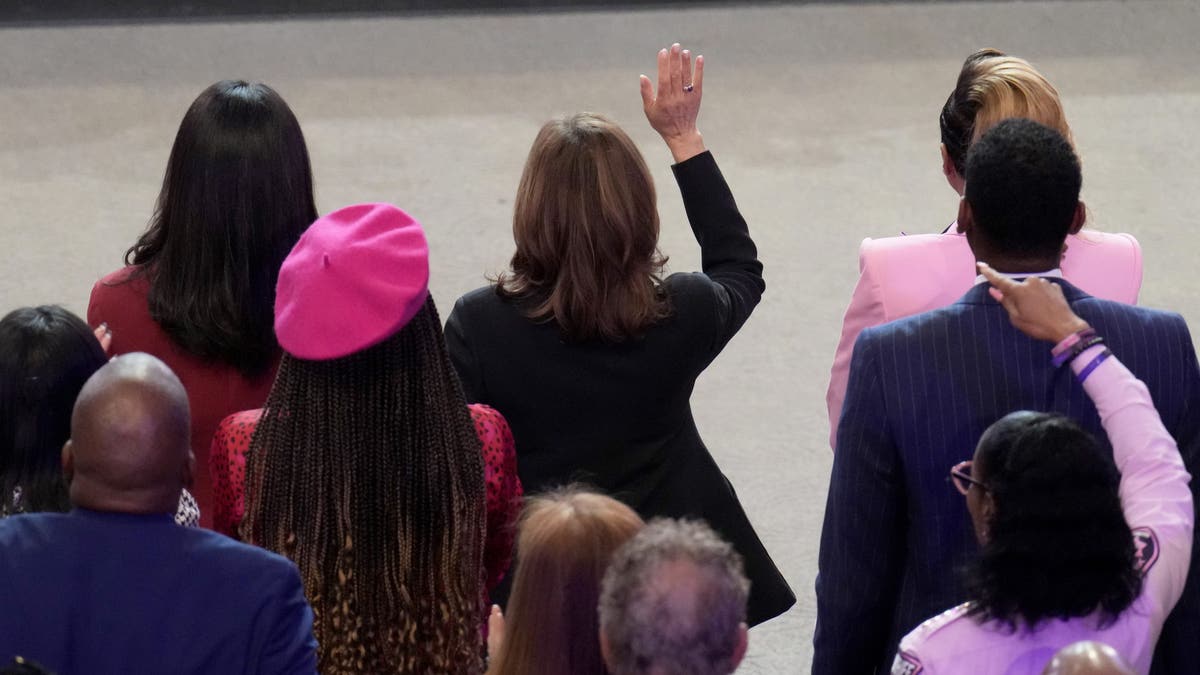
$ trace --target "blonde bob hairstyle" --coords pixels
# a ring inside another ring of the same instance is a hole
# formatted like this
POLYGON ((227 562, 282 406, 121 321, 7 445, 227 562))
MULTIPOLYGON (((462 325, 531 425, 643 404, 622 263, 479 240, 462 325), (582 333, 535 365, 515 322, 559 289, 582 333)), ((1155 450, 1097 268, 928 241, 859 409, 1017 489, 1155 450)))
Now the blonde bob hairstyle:
POLYGON ((515 200, 513 234, 516 246, 508 271, 495 279, 498 294, 519 301, 526 316, 538 322, 556 322, 566 338, 576 341, 601 340, 615 343, 636 337, 668 314, 667 300, 660 288, 660 276, 665 259, 658 251, 659 220, 652 177, 636 145, 614 122, 598 114, 584 112, 547 122, 540 130, 529 153, 515 200))
POLYGON ((606 675, 600 644, 598 610, 601 585, 606 570, 616 551, 642 529, 644 522, 631 508, 612 498, 573 485, 528 500, 522 515, 517 546, 517 561, 512 592, 508 601, 504 642, 489 669, 487 675, 527 675, 531 673, 583 675, 606 675))
POLYGON ((1053 85, 1028 62, 993 49, 984 49, 971 54, 963 64, 956 86, 944 105, 940 118, 941 139, 959 175, 964 176, 967 151, 971 145, 1000 121, 1011 118, 1026 118, 1056 130, 1074 146, 1072 132, 1066 120, 1059 94, 1053 85))

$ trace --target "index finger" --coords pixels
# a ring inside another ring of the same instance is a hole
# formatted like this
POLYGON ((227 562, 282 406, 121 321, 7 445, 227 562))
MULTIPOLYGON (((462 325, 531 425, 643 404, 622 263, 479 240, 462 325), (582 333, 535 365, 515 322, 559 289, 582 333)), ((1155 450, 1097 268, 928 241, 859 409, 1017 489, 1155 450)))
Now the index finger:
POLYGON ((977 262, 977 270, 987 279, 989 283, 1006 295, 1011 291, 1019 286, 1020 284, 1002 275, 983 262, 977 262))

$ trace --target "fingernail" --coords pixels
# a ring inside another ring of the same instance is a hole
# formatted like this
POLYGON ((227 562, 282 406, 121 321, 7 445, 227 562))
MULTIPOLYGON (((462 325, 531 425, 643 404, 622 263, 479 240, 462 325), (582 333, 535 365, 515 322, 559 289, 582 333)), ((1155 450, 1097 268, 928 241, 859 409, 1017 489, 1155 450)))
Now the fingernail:
POLYGON ((99 327, 105 329, 107 332, 108 328, 108 324, 106 322, 102 322, 99 327))

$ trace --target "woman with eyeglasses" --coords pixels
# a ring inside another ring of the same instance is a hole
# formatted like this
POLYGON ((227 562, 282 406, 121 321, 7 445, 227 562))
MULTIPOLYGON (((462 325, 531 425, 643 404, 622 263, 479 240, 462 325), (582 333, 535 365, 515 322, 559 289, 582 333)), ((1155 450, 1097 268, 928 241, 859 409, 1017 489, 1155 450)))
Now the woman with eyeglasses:
POLYGON ((1070 367, 1094 403, 1113 449, 1111 456, 1101 444, 1068 418, 1046 413, 1014 412, 995 423, 982 435, 972 460, 950 468, 950 480, 964 496, 982 551, 967 572, 967 602, 925 622, 902 640, 892 673, 970 673, 974 675, 1040 673, 1058 650, 1080 640, 1096 640, 1112 646, 1141 673, 1148 673, 1160 628, 1182 593, 1190 560, 1194 515, 1188 476, 1174 440, 1163 426, 1146 387, 1104 347, 1102 338, 1069 309, 1059 286, 1036 277, 1018 284, 979 264, 1016 327, 1032 337, 1057 344, 1050 354, 1055 363, 1070 367))

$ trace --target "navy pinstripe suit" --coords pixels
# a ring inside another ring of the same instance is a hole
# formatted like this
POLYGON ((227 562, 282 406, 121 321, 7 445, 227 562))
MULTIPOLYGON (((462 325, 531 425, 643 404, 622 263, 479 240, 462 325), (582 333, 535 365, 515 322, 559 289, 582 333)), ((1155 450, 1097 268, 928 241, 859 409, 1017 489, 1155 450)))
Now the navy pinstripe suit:
MULTIPOLYGON (((1006 413, 1022 409, 1057 412, 1071 417, 1103 441, 1104 436, 1096 410, 1068 369, 1055 370, 1049 361, 1049 344, 1026 337, 1012 326, 1004 309, 989 296, 985 284, 974 287, 954 305, 866 330, 855 345, 846 400, 842 412, 821 541, 817 594, 818 610, 813 673, 843 675, 888 671, 900 638, 924 620, 964 601, 956 570, 977 551, 964 498, 945 480, 951 465, 971 457, 982 431, 1006 413)), ((1186 324, 1180 315, 1096 299, 1057 279, 1074 311, 1103 335, 1114 354, 1147 385, 1166 426, 1177 441, 1189 471, 1196 476, 1200 457, 1200 369, 1186 324)), ((1193 646, 1200 637, 1200 602, 1194 565, 1182 600, 1168 622, 1156 652, 1155 673, 1198 672, 1193 646)))

